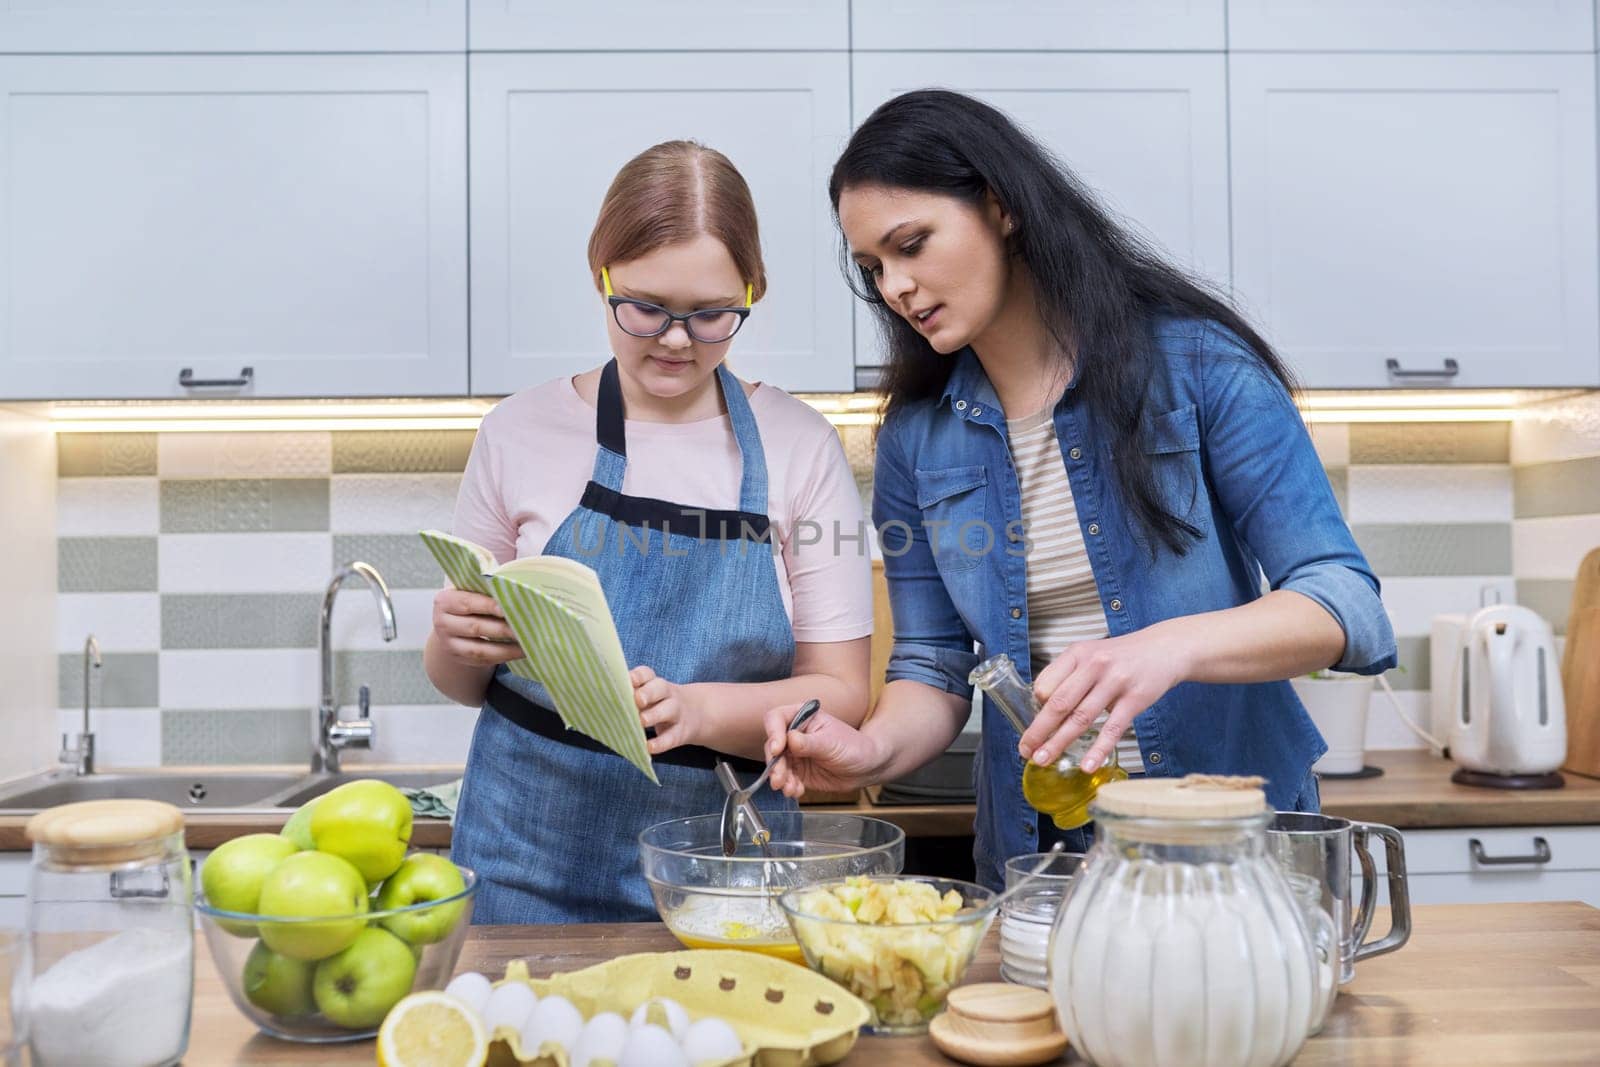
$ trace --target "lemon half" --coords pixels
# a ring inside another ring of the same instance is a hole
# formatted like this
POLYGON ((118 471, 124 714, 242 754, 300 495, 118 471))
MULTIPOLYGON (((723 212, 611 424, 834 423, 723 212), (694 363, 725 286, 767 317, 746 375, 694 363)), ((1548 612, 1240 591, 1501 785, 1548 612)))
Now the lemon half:
POLYGON ((409 994, 394 1006, 383 1021, 377 1040, 377 1061, 380 1067, 482 1067, 487 1058, 489 1041, 481 1020, 469 1006, 441 990, 409 994))

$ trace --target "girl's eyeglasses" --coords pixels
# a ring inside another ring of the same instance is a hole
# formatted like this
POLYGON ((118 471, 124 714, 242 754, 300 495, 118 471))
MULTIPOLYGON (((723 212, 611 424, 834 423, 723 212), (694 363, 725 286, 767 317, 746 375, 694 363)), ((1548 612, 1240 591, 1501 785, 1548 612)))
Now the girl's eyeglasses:
POLYGON ((745 306, 700 309, 686 314, 678 314, 650 302, 614 295, 607 268, 602 267, 605 294, 618 326, 631 336, 646 338, 659 336, 669 330, 674 322, 682 322, 691 338, 702 343, 713 344, 724 342, 732 338, 742 326, 753 305, 753 285, 747 284, 745 306))

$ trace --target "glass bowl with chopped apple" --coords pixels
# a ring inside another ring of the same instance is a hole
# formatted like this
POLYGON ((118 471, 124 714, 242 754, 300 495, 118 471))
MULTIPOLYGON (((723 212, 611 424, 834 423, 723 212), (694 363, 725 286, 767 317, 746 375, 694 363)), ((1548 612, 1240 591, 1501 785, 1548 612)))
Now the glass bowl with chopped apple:
POLYGON ((405 797, 387 783, 365 780, 345 784, 310 803, 316 808, 279 834, 259 833, 232 839, 211 852, 200 867, 195 907, 213 962, 232 1001, 263 1033, 301 1042, 350 1041, 374 1036, 391 1007, 410 992, 444 988, 450 979, 467 932, 478 881, 475 873, 435 853, 410 851, 411 809, 405 797))
POLYGON ((975 883, 931 877, 857 877, 839 879, 787 891, 779 899, 808 965, 861 998, 874 1013, 869 1032, 891 1035, 923 1033, 932 1017, 944 1008, 950 989, 960 981, 997 912, 994 892, 975 883))
POLYGON ((852 875, 892 875, 903 869, 905 834, 898 826, 880 819, 850 814, 807 811, 763 812, 772 837, 764 850, 741 835, 735 855, 723 856, 719 814, 669 820, 649 827, 639 837, 642 870, 662 921, 686 948, 744 949, 801 963, 804 957, 777 899, 788 889, 852 875))

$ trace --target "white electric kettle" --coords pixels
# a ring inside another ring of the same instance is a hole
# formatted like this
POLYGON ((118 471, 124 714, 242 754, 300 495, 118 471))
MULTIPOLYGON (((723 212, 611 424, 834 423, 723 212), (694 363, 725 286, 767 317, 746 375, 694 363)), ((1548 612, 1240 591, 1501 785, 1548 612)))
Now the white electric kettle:
POLYGON ((1453 674, 1454 713, 1449 730, 1449 754, 1461 767, 1452 778, 1459 783, 1507 788, 1554 788, 1564 784, 1556 770, 1565 759, 1566 739, 1565 707, 1551 626, 1527 607, 1498 604, 1482 608, 1469 618, 1453 674))

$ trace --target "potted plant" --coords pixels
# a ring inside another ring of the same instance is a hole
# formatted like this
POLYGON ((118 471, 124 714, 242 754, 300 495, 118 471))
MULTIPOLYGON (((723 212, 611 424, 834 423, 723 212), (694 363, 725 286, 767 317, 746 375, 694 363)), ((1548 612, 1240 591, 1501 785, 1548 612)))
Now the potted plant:
POLYGON ((1363 771, 1368 713, 1375 681, 1374 677, 1321 669, 1307 676, 1290 679, 1293 688, 1329 747, 1328 752, 1312 767, 1316 773, 1326 775, 1348 775, 1363 771))

